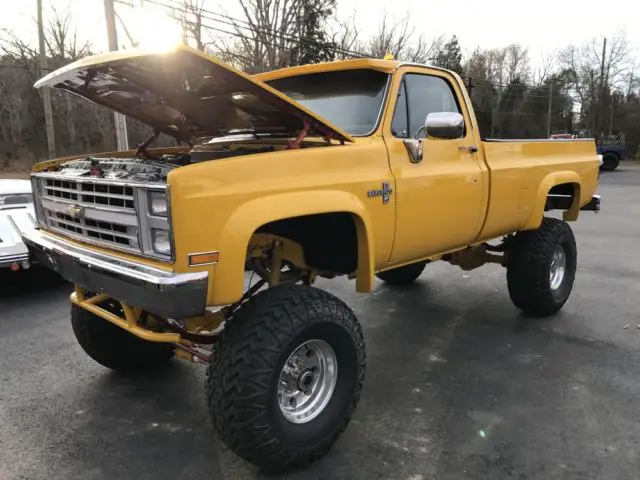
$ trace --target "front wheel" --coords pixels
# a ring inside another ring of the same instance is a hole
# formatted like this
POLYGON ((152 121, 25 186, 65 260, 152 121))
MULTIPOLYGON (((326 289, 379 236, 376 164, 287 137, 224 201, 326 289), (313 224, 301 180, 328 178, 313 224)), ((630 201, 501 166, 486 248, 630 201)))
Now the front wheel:
POLYGON ((341 300, 323 291, 306 286, 290 285, 272 288, 256 295, 238 311, 223 332, 207 372, 206 397, 214 425, 222 441, 239 456, 266 471, 283 472, 304 466, 323 456, 336 441, 349 422, 359 399, 365 374, 365 352, 363 334, 354 314, 341 300))
POLYGON ((510 296, 516 307, 531 315, 542 317, 551 315, 560 310, 568 299, 573 287, 577 265, 577 248, 572 230, 566 222, 552 218, 544 218, 540 227, 535 230, 518 232, 509 247, 507 263, 507 280, 510 296))
MULTIPOLYGON (((95 361, 108 368, 118 371, 131 371, 152 369, 166 365, 172 358, 174 354, 174 346, 164 343, 157 343, 144 340, 137 337, 117 326, 76 305, 71 305, 71 318, 72 328, 78 342, 85 352, 95 361)), ((113 313, 121 314, 115 302, 109 302, 100 306, 113 313)))

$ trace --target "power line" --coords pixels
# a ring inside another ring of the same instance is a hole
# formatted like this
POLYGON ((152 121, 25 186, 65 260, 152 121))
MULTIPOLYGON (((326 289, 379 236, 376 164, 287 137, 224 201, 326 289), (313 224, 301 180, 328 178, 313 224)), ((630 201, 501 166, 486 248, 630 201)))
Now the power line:
MULTIPOLYGON (((30 70, 40 70, 37 65, 29 66, 16 65, 6 64, 0 64, 0 68, 9 68, 13 69, 30 70)), ((41 70, 45 71, 52 71, 52 69, 48 68, 44 69, 41 70)))
POLYGON ((487 88, 476 87, 474 83, 473 91, 479 91, 487 93, 492 93, 496 95, 512 97, 518 97, 520 96, 528 98, 538 98, 548 100, 548 95, 542 95, 535 93, 531 93, 531 90, 529 88, 521 93, 513 92, 503 92, 499 93, 499 94, 492 90, 487 88))
MULTIPOLYGON (((238 30, 242 29, 254 32, 266 34, 275 38, 295 43, 309 47, 320 47, 333 51, 333 52, 356 57, 365 57, 370 56, 365 53, 338 47, 334 43, 321 42, 311 39, 306 39, 298 38, 278 32, 268 27, 252 25, 252 23, 226 15, 214 12, 204 9, 200 9, 196 12, 188 9, 183 6, 176 6, 168 4, 158 0, 145 0, 145 3, 159 6, 165 9, 175 11, 179 11, 184 14, 198 15, 202 19, 234 27, 238 30), (216 15, 232 21, 221 20, 210 15, 216 15)), ((278 47, 282 46, 264 40, 253 37, 249 37, 239 31, 232 32, 210 25, 200 23, 201 27, 211 30, 268 45, 278 47)), ((169 15, 176 20, 183 21, 192 25, 196 25, 196 22, 190 21, 185 18, 179 18, 173 12, 169 15)), ((120 3, 133 8, 133 5, 122 0, 114 0, 120 3)), ((311 53, 307 51, 304 53, 311 53)))
POLYGON ((481 80, 475 79, 472 80, 479 83, 474 83, 474 88, 482 88, 483 84, 494 86, 500 88, 519 87, 523 87, 527 89, 536 89, 541 91, 548 92, 551 87, 542 86, 538 85, 531 85, 524 83, 519 82, 517 83, 506 83, 508 84, 483 79, 481 80))

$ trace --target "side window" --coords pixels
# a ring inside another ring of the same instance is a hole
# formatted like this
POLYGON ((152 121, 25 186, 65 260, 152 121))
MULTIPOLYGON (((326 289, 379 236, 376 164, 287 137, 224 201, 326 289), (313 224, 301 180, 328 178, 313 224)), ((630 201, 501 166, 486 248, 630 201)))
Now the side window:
MULTIPOLYGON (((407 100, 404 110, 408 110, 408 137, 413 137, 418 133, 418 138, 423 138, 425 135, 423 127, 428 114, 435 112, 461 112, 452 89, 448 82, 442 78, 428 75, 410 73, 405 75, 403 83, 407 100)), ((396 115, 400 109, 399 101, 396 108, 396 115)), ((395 136, 401 136, 394 133, 395 136)))
POLYGON ((407 99, 405 83, 404 78, 400 85, 397 98, 394 115, 392 120, 391 131, 393 136, 401 138, 409 138, 408 127, 408 122, 407 99))

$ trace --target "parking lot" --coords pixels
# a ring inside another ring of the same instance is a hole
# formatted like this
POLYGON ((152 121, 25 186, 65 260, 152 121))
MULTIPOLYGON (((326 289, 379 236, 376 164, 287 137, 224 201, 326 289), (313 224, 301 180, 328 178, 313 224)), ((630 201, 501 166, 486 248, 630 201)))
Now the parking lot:
MULTIPOLYGON (((366 332, 368 363, 364 394, 351 424, 328 456, 310 468, 286 476, 292 479, 546 479, 635 479, 640 477, 640 261, 636 251, 640 236, 640 166, 623 165, 619 170, 601 175, 602 212, 597 215, 586 211, 573 227, 577 238, 579 264, 575 288, 564 310, 552 320, 535 321, 522 317, 509 300, 503 268, 493 265, 468 273, 442 263, 429 266, 415 287, 395 291, 378 283, 371 295, 357 295, 351 281, 339 280, 317 284, 340 296, 357 312, 366 332)), ((49 273, 34 269, 22 275, 4 273, 0 277, 0 479, 249 479, 266 477, 227 451, 217 440, 206 411, 203 393, 204 367, 176 362, 164 374, 124 377, 110 372, 88 358, 76 343, 68 320, 70 287, 49 273)))

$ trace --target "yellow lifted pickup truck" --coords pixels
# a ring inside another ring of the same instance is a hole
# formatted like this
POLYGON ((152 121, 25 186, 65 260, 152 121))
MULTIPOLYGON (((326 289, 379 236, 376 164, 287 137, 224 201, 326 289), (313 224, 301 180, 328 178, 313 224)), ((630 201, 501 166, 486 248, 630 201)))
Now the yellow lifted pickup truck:
POLYGON ((43 162, 34 166, 32 178, 38 227, 24 237, 34 256, 76 285, 71 297, 71 323, 79 344, 95 361, 115 370, 160 367, 175 357, 207 364, 206 397, 214 425, 222 440, 244 459, 270 471, 285 471, 310 463, 328 451, 346 427, 360 397, 365 374, 365 349, 362 331, 352 310, 335 296, 311 286, 317 277, 349 276, 362 294, 374 289, 374 276, 397 288, 415 281, 429 262, 443 260, 468 271, 489 262, 505 266, 508 290, 516 307, 533 317, 555 314, 568 299, 576 272, 576 242, 567 221, 576 221, 581 210, 598 211, 601 198, 596 195, 599 161, 594 140, 482 140, 468 94, 459 76, 442 69, 390 60, 359 59, 289 68, 250 76, 200 51, 181 45, 167 52, 137 49, 86 57, 46 76, 35 84, 65 90, 150 125, 155 134, 135 150, 83 155, 43 162), (160 132, 176 138, 182 146, 167 149, 149 147, 160 132), (563 210, 564 221, 544 216, 551 210, 563 210))

